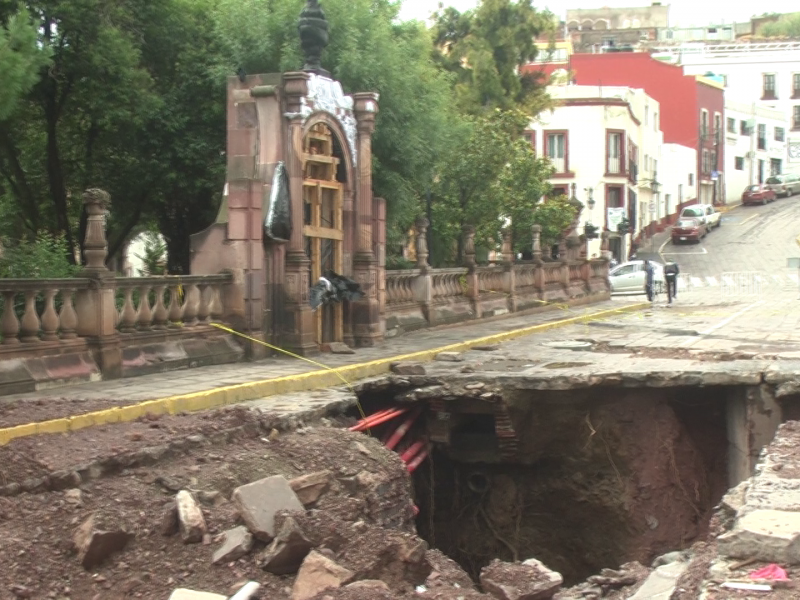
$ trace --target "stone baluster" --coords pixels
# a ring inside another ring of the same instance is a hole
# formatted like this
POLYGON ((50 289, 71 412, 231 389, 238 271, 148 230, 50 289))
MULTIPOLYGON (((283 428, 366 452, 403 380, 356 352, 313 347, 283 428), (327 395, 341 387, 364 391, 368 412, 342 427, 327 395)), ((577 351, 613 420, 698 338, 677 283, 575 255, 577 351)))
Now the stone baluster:
POLYGON ((155 304, 153 314, 153 329, 158 330, 163 330, 167 329, 168 321, 168 312, 165 304, 164 303, 164 296, 166 289, 166 282, 154 285, 155 297, 155 304))
POLYGON ((427 241, 427 232, 429 225, 428 219, 424 217, 418 217, 415 222, 416 238, 417 267, 423 271, 427 270, 429 266, 428 262, 429 252, 427 241))
POLYGON ((74 339, 77 337, 76 329, 78 321, 76 312, 73 303, 73 291, 69 289, 62 291, 61 296, 62 300, 62 304, 59 316, 61 335, 61 340, 74 339))
POLYGON ((512 231, 510 227, 502 229, 502 240, 501 247, 502 261, 505 263, 514 263, 514 257, 512 239, 512 231))
POLYGON ((542 260, 541 237, 541 227, 538 223, 531 226, 532 240, 532 256, 534 261, 541 262, 542 260))
POLYGON ((182 305, 179 292, 181 284, 175 283, 169 286, 170 299, 168 317, 170 323, 170 327, 179 327, 182 316, 182 305))
POLYGON ((605 230, 601 232, 601 257, 608 260, 609 242, 609 230, 605 230))
POLYGON ((211 296, 209 304, 209 312, 212 322, 220 322, 223 314, 223 307, 220 295, 220 285, 213 285, 209 287, 211 296))
POLYGON ((55 296, 59 290, 53 288, 51 289, 45 289, 44 293, 45 307, 41 318, 42 336, 42 341, 59 341, 58 331, 59 327, 59 318, 55 308, 55 296))
POLYGON ((137 327, 138 329, 143 331, 150 330, 153 316, 149 300, 149 293, 151 289, 151 285, 147 284, 142 284, 139 288, 140 295, 136 321, 137 327))
POLYGON ((40 319, 37 313, 35 303, 37 294, 37 290, 25 290, 25 305, 23 317, 21 321, 20 336, 20 340, 25 343, 30 343, 39 342, 40 319))
POLYGON ((208 324, 210 312, 210 304, 208 290, 208 284, 202 283, 198 284, 198 291, 199 289, 198 297, 199 301, 198 306, 197 319, 199 325, 208 324))
POLYGON ((198 305, 198 290, 196 284, 189 284, 185 290, 185 300, 183 314, 184 326, 191 327, 197 325, 198 305))
POLYGON ((474 244, 476 232, 474 225, 462 225, 463 262, 464 266, 471 268, 476 265, 475 244, 474 244))
POLYGON ((130 287, 124 288, 124 297, 122 309, 120 313, 119 328, 122 333, 132 333, 136 331, 137 316, 137 312, 134 305, 133 296, 134 288, 130 287))
POLYGON ((8 345, 12 345, 19 344, 18 333, 19 335, 20 325, 15 313, 15 301, 16 293, 12 291, 3 291, 4 302, 2 319, 1 320, 2 326, 3 344, 8 345))

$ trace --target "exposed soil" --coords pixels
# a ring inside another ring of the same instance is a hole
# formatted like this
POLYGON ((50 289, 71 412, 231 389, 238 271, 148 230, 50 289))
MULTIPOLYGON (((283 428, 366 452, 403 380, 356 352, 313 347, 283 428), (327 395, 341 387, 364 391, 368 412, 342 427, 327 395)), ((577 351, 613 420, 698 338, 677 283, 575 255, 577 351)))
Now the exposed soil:
POLYGON ((140 402, 123 399, 89 399, 54 397, 44 397, 37 399, 13 400, 0 399, 0 429, 28 423, 40 422, 88 413, 115 407, 121 407, 140 402))

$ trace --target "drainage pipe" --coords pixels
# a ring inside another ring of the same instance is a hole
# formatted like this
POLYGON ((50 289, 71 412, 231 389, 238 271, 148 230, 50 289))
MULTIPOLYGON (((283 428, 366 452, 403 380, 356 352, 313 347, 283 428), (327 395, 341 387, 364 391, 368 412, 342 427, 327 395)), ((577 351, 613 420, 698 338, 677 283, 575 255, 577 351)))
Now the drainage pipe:
POLYGON ((418 407, 396 430, 385 444, 385 447, 390 450, 394 449, 408 431, 419 416, 421 411, 418 407))
POLYGON ((349 429, 351 431, 361 431, 376 426, 392 419, 408 411, 408 408, 404 408, 400 409, 397 409, 385 411, 381 411, 370 416, 365 419, 363 419, 349 429))
POLYGON ((418 454, 412 461, 408 463, 407 467, 408 473, 413 473, 419 466, 427 457, 429 453, 426 447, 423 451, 418 454))
POLYGON ((401 459, 405 463, 409 463, 421 450, 425 448, 426 440, 419 440, 413 444, 401 454, 401 459))
POLYGON ((490 485, 489 479, 486 474, 480 471, 476 471, 467 476, 467 485, 469 489, 476 493, 484 493, 489 489, 490 485))

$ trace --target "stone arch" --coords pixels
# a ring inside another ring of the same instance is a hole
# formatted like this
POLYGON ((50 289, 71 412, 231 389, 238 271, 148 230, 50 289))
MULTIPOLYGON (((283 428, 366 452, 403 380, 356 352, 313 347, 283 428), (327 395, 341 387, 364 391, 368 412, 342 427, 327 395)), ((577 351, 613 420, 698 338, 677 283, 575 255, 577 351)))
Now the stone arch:
POLYGON ((581 30, 585 30, 589 31, 593 29, 593 21, 589 19, 587 19, 581 22, 581 30))
POLYGON ((355 188, 355 159, 349 143, 347 135, 342 125, 340 120, 330 113, 323 111, 315 111, 304 121, 302 134, 304 139, 313 126, 323 122, 332 132, 342 151, 345 174, 345 180, 342 182, 346 184, 347 193, 352 194, 355 188))
POLYGON ((573 20, 567 23, 567 30, 570 31, 576 31, 580 29, 580 25, 578 21, 577 20, 573 20))
POLYGON ((599 30, 608 30, 609 28, 609 23, 607 20, 603 19, 599 19, 595 22, 594 27, 594 29, 599 30))

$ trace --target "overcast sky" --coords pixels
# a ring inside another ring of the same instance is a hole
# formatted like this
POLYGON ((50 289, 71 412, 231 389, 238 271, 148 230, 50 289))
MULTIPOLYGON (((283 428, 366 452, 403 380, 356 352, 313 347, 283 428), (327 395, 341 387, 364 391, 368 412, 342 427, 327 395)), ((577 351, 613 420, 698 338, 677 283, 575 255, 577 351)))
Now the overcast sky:
MULTIPOLYGON (((797 10, 798 6, 797 0, 761 0, 757 2, 741 0, 730 0, 726 2, 707 0, 663 0, 662 4, 670 4, 670 24, 676 26, 716 24, 746 21, 753 15, 768 12, 782 13, 797 10)), ((538 8, 548 8, 563 20, 567 9, 613 7, 629 7, 646 6, 650 3, 633 0, 534 0, 534 5, 538 8)), ((437 8, 438 0, 403 0, 402 19, 425 19, 437 8)), ((446 6, 452 6, 461 11, 475 7, 479 0, 442 0, 446 6)))

